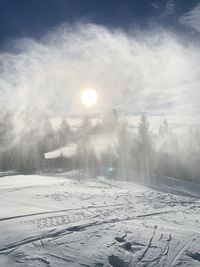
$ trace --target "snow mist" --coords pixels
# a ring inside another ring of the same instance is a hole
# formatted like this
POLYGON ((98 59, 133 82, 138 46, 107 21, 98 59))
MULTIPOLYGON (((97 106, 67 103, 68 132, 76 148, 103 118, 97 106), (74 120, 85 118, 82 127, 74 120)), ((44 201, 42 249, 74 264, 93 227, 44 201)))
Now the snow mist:
MULTIPOLYGON (((147 113, 151 116, 173 117, 179 117, 184 124, 198 124, 199 120, 200 108, 199 102, 200 92, 198 87, 200 82, 200 49, 195 43, 157 26, 148 30, 134 29, 129 34, 119 29, 110 29, 92 24, 82 24, 70 25, 64 24, 48 33, 39 40, 27 38, 13 41, 11 50, 2 52, 0 56, 0 81, 1 121, 8 122, 6 127, 11 129, 8 136, 3 139, 4 147, 11 149, 6 157, 3 150, 3 161, 12 161, 9 153, 20 144, 20 155, 26 155, 33 152, 36 136, 40 136, 37 149, 41 155, 64 144, 57 139, 52 142, 53 134, 47 118, 64 118, 74 116, 81 117, 84 111, 80 98, 81 92, 86 88, 95 88, 98 95, 98 104, 88 111, 90 117, 110 109, 120 110, 125 114, 139 115, 143 112, 147 113)), ((77 141, 81 135, 76 132, 75 136, 70 132, 70 141, 77 141)), ((63 131, 69 128, 63 121, 61 135, 63 131)), ((119 131, 123 138, 123 126, 119 131)))

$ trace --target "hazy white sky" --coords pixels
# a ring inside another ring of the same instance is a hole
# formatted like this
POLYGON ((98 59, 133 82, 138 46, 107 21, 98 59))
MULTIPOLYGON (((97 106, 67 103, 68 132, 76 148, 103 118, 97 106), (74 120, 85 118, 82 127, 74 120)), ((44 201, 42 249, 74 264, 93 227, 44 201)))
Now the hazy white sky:
POLYGON ((81 112, 83 108, 80 99, 81 92, 86 88, 94 88, 99 96, 97 105, 93 110, 103 111, 109 108, 118 108, 123 111, 132 114, 137 114, 141 112, 146 112, 150 115, 159 115, 168 116, 175 115, 195 118, 195 120, 199 120, 200 106, 199 102, 200 96, 199 86, 200 82, 200 48, 191 41, 187 41, 179 38, 175 35, 159 27, 143 32, 138 29, 128 34, 118 30, 110 30, 105 27, 92 24, 80 24, 75 26, 63 25, 55 29, 39 41, 31 39, 16 40, 13 51, 0 54, 0 94, 1 106, 5 105, 8 108, 16 109, 18 115, 28 110, 34 117, 36 113, 32 110, 37 110, 37 114, 45 111, 53 116, 59 114, 67 116, 71 114, 81 112))

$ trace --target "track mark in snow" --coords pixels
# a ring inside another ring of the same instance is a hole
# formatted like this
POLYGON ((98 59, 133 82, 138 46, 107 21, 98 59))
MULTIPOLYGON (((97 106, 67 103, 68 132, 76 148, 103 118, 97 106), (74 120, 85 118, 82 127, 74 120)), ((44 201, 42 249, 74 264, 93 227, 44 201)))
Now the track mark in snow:
POLYGON ((164 256, 168 255, 169 250, 172 237, 170 233, 169 236, 169 238, 167 240, 167 244, 165 249, 163 253, 164 256))
POLYGON ((170 265, 171 266, 173 266, 177 260, 181 255, 186 248, 194 241, 198 238, 200 237, 198 236, 199 237, 195 237, 190 240, 184 244, 184 245, 178 252, 172 261, 170 265))
MULTIPOLYGON (((168 255, 171 242, 172 238, 171 234, 170 233, 166 241, 166 245, 163 250, 161 248, 161 253, 159 255, 156 260, 157 260, 157 265, 160 264, 162 266, 164 266, 164 262, 166 261, 168 255)), ((163 238, 164 235, 162 233, 160 237, 158 240, 158 242, 161 242, 163 238)))
POLYGON ((93 206, 83 207, 77 208, 73 208, 58 210, 50 211, 35 213, 21 215, 8 217, 2 218, 0 218, 0 222, 3 221, 11 220, 16 219, 30 217, 40 215, 50 214, 55 213, 65 212, 69 211, 84 210, 92 209, 103 208, 111 207, 122 206, 126 206, 131 204, 124 203, 120 203, 118 204, 107 205, 93 206))
MULTIPOLYGON (((34 241, 37 241, 41 239, 45 239, 49 238, 58 237, 58 236, 68 234, 72 232, 77 231, 83 230, 89 227, 96 226, 100 226, 100 225, 116 223, 122 222, 135 220, 141 218, 148 216, 154 216, 171 212, 175 212, 170 210, 170 211, 157 212, 153 213, 145 214, 141 214, 136 216, 124 218, 122 219, 116 218, 108 220, 96 221, 93 220, 92 222, 79 225, 73 226, 59 230, 56 230, 54 229, 43 235, 38 235, 32 236, 26 239, 4 246, 0 248, 0 252, 5 251, 9 249, 14 248, 18 246, 30 243, 34 241)), ((91 220, 93 219, 92 218, 88 218, 91 220)))
MULTIPOLYGON (((21 223, 33 223, 37 228, 38 229, 42 229, 52 227, 59 226, 70 223, 78 221, 85 219, 86 219, 86 215, 83 213, 76 213, 74 214, 65 215, 55 216, 51 216, 37 219, 27 220, 29 221, 24 221, 21 223)), ((87 220, 88 218, 90 216, 87 216, 87 220)))
POLYGON ((145 256, 150 247, 151 247, 152 243, 155 233, 157 227, 156 225, 152 235, 146 248, 140 257, 138 257, 138 260, 142 261, 142 260, 145 256))
MULTIPOLYGON (((36 256, 29 256, 25 257, 25 260, 29 260, 30 261, 31 260, 35 262, 35 261, 41 263, 45 264, 46 266, 50 266, 51 264, 49 260, 42 257, 36 256)), ((37 265, 38 267, 38 264, 37 265)))
POLYGON ((4 246, 0 248, 0 253, 10 249, 31 243, 35 241, 38 241, 44 239, 52 238, 57 237, 59 236, 68 234, 72 232, 80 231, 84 229, 92 226, 96 224, 94 223, 91 223, 87 224, 79 225, 75 226, 71 226, 67 228, 59 230, 56 231, 55 229, 50 231, 47 233, 43 235, 40 235, 32 236, 28 238, 21 240, 17 242, 12 243, 8 245, 4 246))
POLYGON ((49 254, 50 256, 58 259, 66 262, 74 262, 72 260, 59 256, 48 252, 48 256, 49 254))

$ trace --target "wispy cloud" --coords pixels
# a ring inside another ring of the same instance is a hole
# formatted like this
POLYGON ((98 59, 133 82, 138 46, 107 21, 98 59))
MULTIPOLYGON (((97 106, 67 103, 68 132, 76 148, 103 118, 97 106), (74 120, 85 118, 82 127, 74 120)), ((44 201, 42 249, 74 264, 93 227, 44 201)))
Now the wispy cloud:
POLYGON ((199 32, 200 32, 200 4, 197 4, 193 9, 186 13, 181 16, 179 21, 181 22, 179 23, 186 25, 199 32))
POLYGON ((156 1, 155 1, 151 3, 151 6, 156 9, 159 9, 159 3, 156 1))
POLYGON ((166 13, 171 15, 172 14, 175 12, 175 4, 174 0, 169 0, 168 2, 167 0, 166 7, 166 13))
POLYGON ((156 1, 152 1, 150 4, 151 7, 160 12, 159 15, 159 17, 163 17, 161 18, 167 17, 175 13, 176 4, 175 4, 174 0, 169 0, 165 2, 164 2, 157 0, 156 1))

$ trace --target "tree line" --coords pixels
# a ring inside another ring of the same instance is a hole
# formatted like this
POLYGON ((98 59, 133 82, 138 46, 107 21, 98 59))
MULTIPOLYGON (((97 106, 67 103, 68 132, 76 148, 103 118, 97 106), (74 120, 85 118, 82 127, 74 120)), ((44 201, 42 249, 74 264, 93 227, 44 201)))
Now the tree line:
POLYGON ((125 170, 134 170, 158 175, 175 177, 188 180, 200 181, 200 132, 199 128, 190 128, 184 136, 176 136, 165 118, 157 132, 152 131, 146 114, 142 114, 136 131, 131 130, 126 120, 121 118, 115 109, 104 118, 94 125, 88 116, 84 117, 80 126, 77 130, 73 130, 68 122, 64 119, 60 122, 60 126, 56 129, 52 126, 51 121, 48 116, 42 115, 37 123, 30 123, 24 126, 20 132, 16 132, 16 124, 14 123, 12 114, 8 113, 3 114, 0 119, 0 171, 12 170, 24 172, 55 170, 60 168, 69 170, 74 169, 86 168, 94 170, 100 168, 107 169, 111 169, 119 168, 125 170), (117 140, 116 145, 116 154, 109 150, 103 151, 100 157, 95 154, 95 149, 88 149, 88 145, 92 137, 95 141, 95 137, 106 133, 115 136, 117 140), (76 154, 71 157, 60 155, 60 157, 45 161, 44 154, 48 152, 65 146, 70 143, 77 143, 77 149, 76 154))

